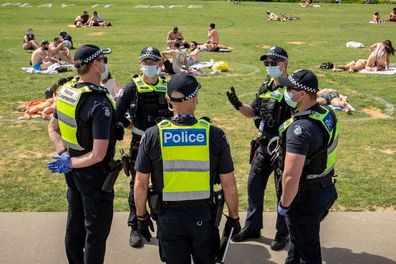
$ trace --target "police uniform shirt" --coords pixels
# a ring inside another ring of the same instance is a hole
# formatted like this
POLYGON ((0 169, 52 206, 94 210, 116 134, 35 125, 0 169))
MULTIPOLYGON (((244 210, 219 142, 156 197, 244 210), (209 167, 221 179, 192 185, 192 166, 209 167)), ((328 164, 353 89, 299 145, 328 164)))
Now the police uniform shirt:
MULTIPOLYGON (((226 174, 234 171, 234 168, 229 145, 225 134, 221 129, 211 125, 209 135, 210 165, 211 183, 213 184, 215 177, 219 174, 226 174)), ((159 170, 162 176, 162 164, 159 131, 158 126, 153 126, 145 131, 145 134, 141 142, 135 167, 135 170, 144 173, 151 173, 155 170, 159 170)), ((172 120, 172 122, 178 125, 191 125, 195 124, 197 120, 194 118, 186 118, 179 121, 172 120)), ((163 185, 162 177, 158 179, 152 177, 153 186, 158 191, 162 191, 163 185)))
MULTIPOLYGON (((286 141, 286 152, 304 155, 305 156, 314 153, 324 146, 325 142, 326 134, 324 134, 324 130, 319 123, 311 119, 306 118, 302 118, 295 121, 289 126, 287 130, 286 141)), ((320 106, 316 105, 307 110, 313 110, 320 111, 320 106)))
MULTIPOLYGON (((76 175, 75 180, 80 189, 84 191, 88 191, 94 188, 100 188, 104 181, 106 176, 104 167, 115 154, 115 146, 116 142, 115 133, 115 114, 112 106, 110 102, 107 98, 104 93, 96 93, 94 92, 89 94, 82 104, 78 106, 78 111, 76 114, 76 119, 82 122, 77 121, 80 126, 79 128, 80 134, 79 139, 81 144, 86 150, 80 151, 70 149, 69 152, 71 156, 79 156, 92 150, 94 139, 109 140, 109 144, 106 155, 103 161, 87 168, 73 169, 73 173, 76 175)), ((88 85, 94 85, 89 83, 76 83, 75 88, 79 88, 88 85)), ((57 111, 54 112, 54 117, 57 118, 57 111)))
MULTIPOLYGON (((257 116, 259 115, 260 105, 260 101, 261 99, 259 97, 260 94, 264 93, 267 88, 267 84, 270 80, 270 77, 267 77, 261 87, 259 88, 255 98, 251 103, 250 105, 254 111, 255 116, 257 116)), ((273 88, 273 85, 270 87, 273 88)))
MULTIPOLYGON (((131 103, 135 101, 136 101, 137 94, 137 90, 136 83, 132 80, 123 88, 125 89, 121 90, 119 95, 116 101, 116 120, 123 123, 124 127, 128 127, 130 125, 130 121, 125 117, 125 114, 129 111, 131 103)), ((156 83, 151 85, 155 86, 158 83, 159 79, 158 79, 156 83)))

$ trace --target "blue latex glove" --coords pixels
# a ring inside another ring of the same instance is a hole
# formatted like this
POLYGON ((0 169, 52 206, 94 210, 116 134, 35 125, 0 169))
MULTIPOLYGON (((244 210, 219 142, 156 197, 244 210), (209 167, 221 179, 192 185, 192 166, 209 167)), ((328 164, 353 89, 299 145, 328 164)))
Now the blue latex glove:
POLYGON ((53 173, 67 173, 71 171, 71 161, 70 154, 67 152, 63 153, 63 154, 56 156, 53 157, 53 161, 49 162, 47 166, 49 170, 53 173))
POLYGON ((285 207, 282 206, 280 202, 278 203, 278 207, 277 209, 279 214, 283 216, 285 216, 287 213, 290 207, 285 208, 285 207))

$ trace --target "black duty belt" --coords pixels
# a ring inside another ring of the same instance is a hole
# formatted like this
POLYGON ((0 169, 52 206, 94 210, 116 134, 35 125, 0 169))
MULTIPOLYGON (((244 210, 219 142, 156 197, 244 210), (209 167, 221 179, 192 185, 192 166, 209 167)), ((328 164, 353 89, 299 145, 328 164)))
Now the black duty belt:
POLYGON ((333 181, 332 177, 327 176, 327 177, 320 178, 318 179, 308 180, 305 182, 304 191, 314 191, 318 190, 334 185, 335 182, 333 181))
POLYGON ((210 200, 208 199, 202 199, 200 200, 179 201, 164 201, 163 204, 165 208, 176 207, 185 207, 201 205, 205 204, 209 204, 210 202, 210 200))

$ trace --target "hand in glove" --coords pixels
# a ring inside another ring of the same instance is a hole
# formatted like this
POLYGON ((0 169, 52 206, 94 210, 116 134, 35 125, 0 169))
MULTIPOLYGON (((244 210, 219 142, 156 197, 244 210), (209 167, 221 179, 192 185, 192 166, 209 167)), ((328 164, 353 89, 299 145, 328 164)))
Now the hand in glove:
POLYGON ((70 154, 67 152, 65 152, 60 155, 56 156, 53 157, 53 161, 49 162, 47 166, 49 170, 53 173, 67 173, 71 171, 71 161, 70 154))
POLYGON ((278 207, 277 209, 279 214, 283 216, 285 216, 290 207, 283 207, 281 204, 281 202, 278 203, 278 207))
POLYGON ((223 234, 225 237, 229 237, 232 227, 233 229, 234 227, 233 234, 234 235, 240 232, 241 228, 239 217, 235 219, 229 216, 228 215, 225 225, 224 229, 223 234))
POLYGON ((154 232, 154 228, 152 220, 150 219, 150 215, 147 211, 143 216, 137 216, 138 220, 138 232, 142 235, 140 236, 144 237, 149 243, 152 236, 150 232, 150 230, 154 232), (150 229, 149 231, 149 227, 150 229))
POLYGON ((234 106, 236 110, 240 110, 238 109, 243 105, 241 101, 238 98, 235 92, 234 86, 229 89, 231 90, 226 92, 228 99, 233 106, 234 106))
POLYGON ((116 139, 119 141, 123 140, 124 134, 124 126, 122 122, 117 122, 116 125, 116 130, 115 135, 116 133, 116 139))

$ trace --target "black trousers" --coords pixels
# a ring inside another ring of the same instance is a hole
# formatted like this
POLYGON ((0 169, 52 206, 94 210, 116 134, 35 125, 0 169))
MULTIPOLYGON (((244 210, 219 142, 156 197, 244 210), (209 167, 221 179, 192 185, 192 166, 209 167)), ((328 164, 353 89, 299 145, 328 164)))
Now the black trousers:
MULTIPOLYGON (((128 224, 132 229, 137 230, 137 221, 136 208, 134 200, 134 185, 135 175, 131 175, 130 188, 130 190, 128 198, 128 202, 130 209, 130 211, 128 219, 128 224)), ((130 150, 129 155, 131 159, 133 162, 133 166, 134 166, 138 153, 139 146, 140 144, 141 136, 133 134, 130 146, 130 150)))
POLYGON ((101 190, 95 190, 90 193, 83 193, 78 190, 68 182, 67 198, 68 202, 68 213, 65 240, 66 253, 69 263, 84 264, 96 264, 103 263, 105 254, 106 245, 106 241, 110 231, 113 215, 113 205, 114 193, 107 193, 101 190))
POLYGON ((198 205, 185 207, 178 207, 166 208, 163 214, 158 216, 157 227, 157 236, 159 244, 160 256, 161 260, 169 264, 191 264, 191 257, 195 264, 215 264, 215 259, 216 249, 218 241, 215 236, 218 235, 218 228, 213 225, 211 221, 211 210, 209 204, 198 205))
MULTIPOLYGON (((271 165, 271 157, 263 146, 259 146, 258 153, 254 159, 253 159, 248 178, 248 204, 247 217, 245 223, 245 228, 252 231, 259 230, 263 228, 264 195, 268 180, 274 169, 271 165)), ((284 217, 278 214, 277 217, 276 224, 277 234, 281 236, 286 236, 288 233, 284 217)), ((278 203, 282 192, 281 191, 280 180, 282 176, 275 173, 275 185, 278 203)))
POLYGON ((305 192, 300 201, 293 202, 292 206, 287 213, 286 218, 287 226, 290 234, 291 242, 287 258, 285 262, 287 264, 322 264, 320 240, 319 237, 320 227, 320 223, 328 213, 331 207, 337 198, 337 192, 334 185, 318 190, 305 192))

